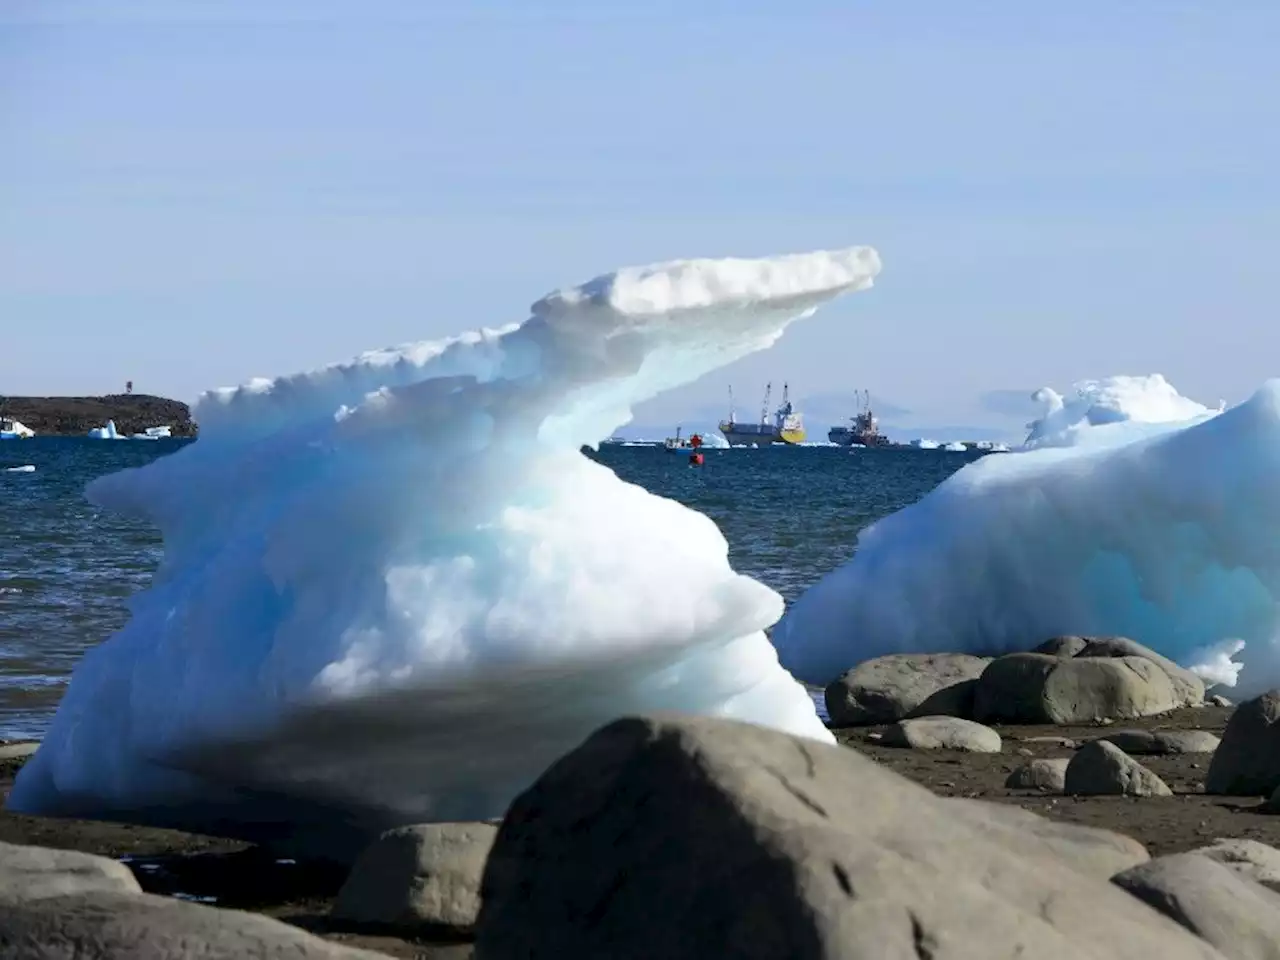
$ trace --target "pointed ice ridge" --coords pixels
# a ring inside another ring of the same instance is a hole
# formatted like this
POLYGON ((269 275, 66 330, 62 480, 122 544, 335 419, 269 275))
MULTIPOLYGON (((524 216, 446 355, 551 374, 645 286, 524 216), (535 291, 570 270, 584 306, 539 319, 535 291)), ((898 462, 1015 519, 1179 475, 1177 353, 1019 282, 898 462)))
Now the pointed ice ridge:
POLYGON ((773 343, 789 323, 843 293, 869 287, 880 267, 874 250, 861 248, 763 260, 691 260, 623 270, 542 298, 521 325, 367 354, 350 363, 207 394, 196 407, 201 439, 170 457, 92 483, 88 497, 101 506, 147 518, 164 532, 165 558, 151 588, 131 601, 131 622, 82 660, 40 751, 19 776, 8 807, 26 812, 134 819, 264 839, 279 831, 332 848, 401 822, 493 817, 549 763, 611 717, 664 708, 736 717, 829 742, 806 691, 781 669, 763 630, 779 618, 783 601, 774 591, 730 569, 725 541, 709 518, 624 482, 580 453, 628 421, 632 404, 773 343))

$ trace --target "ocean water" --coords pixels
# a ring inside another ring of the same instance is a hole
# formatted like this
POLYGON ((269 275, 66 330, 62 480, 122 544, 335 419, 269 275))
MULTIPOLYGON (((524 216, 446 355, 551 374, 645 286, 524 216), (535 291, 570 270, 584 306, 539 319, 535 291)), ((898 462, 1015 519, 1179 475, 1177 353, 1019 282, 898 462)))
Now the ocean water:
MULTIPOLYGON (((0 739, 41 736, 80 655, 126 623, 129 597, 147 584, 163 552, 158 532, 147 524, 100 511, 83 498, 83 487, 97 476, 145 464, 191 441, 118 442, 55 438, 0 442, 0 739), (4 468, 32 464, 35 472, 9 472, 4 468)), ((733 567, 770 585, 790 601, 822 575, 851 557, 859 529, 920 498, 954 471, 981 454, 914 450, 853 451, 822 447, 708 450, 704 467, 690 467, 686 457, 652 447, 610 445, 592 455, 623 478, 709 515, 726 535, 733 567)))

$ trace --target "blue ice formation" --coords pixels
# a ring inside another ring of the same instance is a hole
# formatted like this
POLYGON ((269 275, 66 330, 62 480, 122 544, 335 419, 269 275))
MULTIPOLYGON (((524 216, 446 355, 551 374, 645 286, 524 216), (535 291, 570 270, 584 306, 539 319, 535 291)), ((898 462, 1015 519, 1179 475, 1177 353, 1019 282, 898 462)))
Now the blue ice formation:
POLYGON ((841 294, 869 287, 880 267, 876 251, 862 247, 762 260, 693 260, 622 270, 543 298, 523 324, 367 354, 350 363, 207 394, 196 407, 201 439, 170 457, 96 481, 87 493, 95 504, 154 522, 164 535, 165 554, 151 588, 131 600, 131 621, 81 661, 40 750, 21 772, 7 805, 17 811, 152 822, 260 839, 313 837, 330 853, 395 823, 498 817, 511 797, 600 724, 626 713, 670 709, 735 717, 830 742, 807 693, 781 667, 764 633, 784 607, 775 591, 730 569, 725 540, 709 518, 627 483, 580 453, 629 421, 632 404, 772 344, 790 323, 841 294))
POLYGON ((801 680, 822 684, 864 659, 895 652, 1014 651, 1062 634, 1128 636, 1220 683, 1238 679, 1242 694, 1280 685, 1280 418, 1280 381, 1268 381, 1244 404, 1218 412, 1182 398, 1159 376, 1086 382, 1069 403, 1050 391, 1040 391, 1047 415, 1032 425, 1027 449, 969 463, 918 502, 863 530, 854 557, 803 594, 771 633, 782 663, 801 680))

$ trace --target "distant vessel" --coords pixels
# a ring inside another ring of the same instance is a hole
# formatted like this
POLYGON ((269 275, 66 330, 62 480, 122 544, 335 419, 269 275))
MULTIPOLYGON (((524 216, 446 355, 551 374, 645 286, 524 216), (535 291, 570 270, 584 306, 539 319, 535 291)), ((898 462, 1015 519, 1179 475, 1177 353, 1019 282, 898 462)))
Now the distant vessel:
POLYGON ((768 409, 772 383, 766 387, 759 424, 736 422, 732 388, 730 388, 730 410, 728 419, 719 424, 720 431, 731 446, 769 445, 774 443, 795 444, 803 442, 806 436, 801 413, 797 413, 789 400, 789 386, 784 383, 782 403, 774 413, 773 422, 769 422, 768 409))
POLYGON ((11 418, 0 418, 0 440, 17 439, 25 439, 34 436, 34 432, 19 421, 11 418))
POLYGON ((678 427, 674 438, 666 438, 663 444, 665 451, 673 453, 683 452, 688 453, 696 452, 703 444, 702 438, 699 434, 695 433, 686 438, 680 436, 681 428, 678 427))
POLYGON ((851 426, 833 426, 828 433, 828 441, 841 446, 882 447, 899 446, 879 432, 878 422, 871 408, 869 391, 858 391, 854 393, 860 407, 857 413, 851 420, 851 426))

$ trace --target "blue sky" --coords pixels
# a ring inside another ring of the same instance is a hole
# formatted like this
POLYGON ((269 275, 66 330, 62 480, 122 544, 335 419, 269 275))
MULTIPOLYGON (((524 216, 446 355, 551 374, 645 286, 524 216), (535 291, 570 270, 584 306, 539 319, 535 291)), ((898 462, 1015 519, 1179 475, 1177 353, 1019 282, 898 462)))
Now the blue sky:
POLYGON ((744 399, 785 378, 799 396, 868 387, 922 423, 1005 423, 982 395, 1117 373, 1161 372, 1196 399, 1237 401, 1280 368, 1280 329, 1273 312, 1280 200, 1280 5, 1266 0, 1043 3, 628 0, 358 0, 1 0, 0 38, 0 393, 102 393, 133 379, 139 389, 191 399, 202 389, 343 359, 363 349, 519 319, 540 294, 624 264, 681 256, 765 254, 855 243, 875 244, 885 261, 880 285, 796 326, 774 349, 649 405, 650 420, 720 402, 730 381, 744 399))

